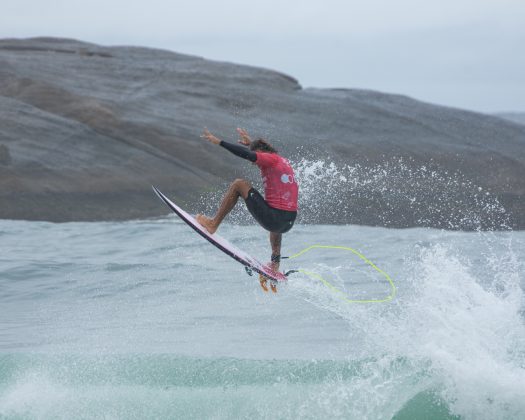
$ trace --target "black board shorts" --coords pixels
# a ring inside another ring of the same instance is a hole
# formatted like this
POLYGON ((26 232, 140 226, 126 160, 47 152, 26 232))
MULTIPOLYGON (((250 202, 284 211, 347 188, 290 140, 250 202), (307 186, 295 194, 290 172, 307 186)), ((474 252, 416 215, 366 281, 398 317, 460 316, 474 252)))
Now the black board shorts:
POLYGON ((263 228, 271 232, 280 233, 286 233, 291 229, 297 216, 297 212, 282 210, 270 207, 262 195, 255 188, 251 188, 245 201, 249 211, 254 218, 263 228))
POLYGON ((284 233, 289 231, 292 227, 295 221, 297 214, 295 211, 288 211, 274 208, 268 205, 268 204, 262 196, 255 188, 251 188, 248 193, 248 197, 245 199, 246 205, 249 211, 258 223, 265 229, 271 232, 278 233, 284 233))

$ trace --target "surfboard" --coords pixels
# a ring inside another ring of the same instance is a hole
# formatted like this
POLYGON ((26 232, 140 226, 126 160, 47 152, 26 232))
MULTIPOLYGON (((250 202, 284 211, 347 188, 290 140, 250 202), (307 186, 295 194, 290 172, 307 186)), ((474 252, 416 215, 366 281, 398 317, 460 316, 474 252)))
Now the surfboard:
POLYGON ((252 270, 272 280, 281 282, 287 279, 283 273, 273 271, 268 267, 253 257, 233 245, 225 239, 216 234, 211 234, 197 222, 195 218, 175 204, 158 189, 152 185, 153 190, 162 201, 189 226, 196 232, 205 239, 220 250, 243 265, 249 270, 252 270))

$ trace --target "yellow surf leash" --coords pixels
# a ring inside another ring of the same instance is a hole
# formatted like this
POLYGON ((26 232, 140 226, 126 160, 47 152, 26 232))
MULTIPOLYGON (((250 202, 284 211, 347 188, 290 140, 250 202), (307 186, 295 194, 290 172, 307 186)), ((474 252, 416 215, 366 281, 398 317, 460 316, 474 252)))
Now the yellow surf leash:
POLYGON ((372 262, 359 252, 352 248, 340 246, 320 245, 312 245, 289 257, 283 257, 281 258, 294 259, 314 249, 337 249, 350 251, 386 278, 390 285, 390 294, 385 298, 381 299, 359 300, 350 299, 347 295, 322 277, 322 276, 317 273, 301 269, 293 270, 289 270, 286 274, 287 276, 292 273, 297 272, 302 273, 313 279, 319 280, 326 286, 336 293, 339 297, 348 303, 381 303, 393 300, 397 291, 395 286, 390 276, 385 272, 379 268, 372 262))

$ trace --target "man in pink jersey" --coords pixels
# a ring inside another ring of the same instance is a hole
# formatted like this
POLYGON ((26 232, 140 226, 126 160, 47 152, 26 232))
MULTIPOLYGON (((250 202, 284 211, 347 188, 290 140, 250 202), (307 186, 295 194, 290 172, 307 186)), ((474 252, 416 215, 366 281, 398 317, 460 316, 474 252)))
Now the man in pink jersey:
MULTIPOLYGON (((279 269, 282 234, 289 231, 292 227, 297 215, 298 186, 295 180, 294 172, 287 159, 280 156, 277 152, 267 141, 260 139, 253 141, 245 130, 238 128, 237 130, 240 136, 239 142, 242 146, 222 141, 205 129, 202 137, 211 143, 221 146, 240 157, 248 160, 260 167, 265 193, 265 198, 247 181, 243 179, 238 179, 233 182, 226 193, 215 216, 211 218, 199 214, 195 219, 213 235, 225 217, 235 206, 239 197, 243 198, 249 211, 255 219, 262 227, 270 232, 270 241, 272 250, 271 259, 271 267, 275 272, 279 269)), ((261 285, 267 292, 266 280, 261 277, 261 285)), ((272 287, 273 292, 277 291, 272 287)))

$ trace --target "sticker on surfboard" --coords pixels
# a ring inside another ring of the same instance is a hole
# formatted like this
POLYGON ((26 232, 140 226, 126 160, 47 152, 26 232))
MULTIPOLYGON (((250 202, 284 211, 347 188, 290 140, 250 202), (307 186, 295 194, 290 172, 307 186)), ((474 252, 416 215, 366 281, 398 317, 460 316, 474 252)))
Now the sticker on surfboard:
POLYGON ((278 281, 286 281, 286 276, 282 273, 276 272, 245 252, 239 249, 230 243, 225 239, 216 234, 211 234, 195 220, 195 218, 183 210, 169 199, 159 190, 152 185, 153 190, 162 201, 187 224, 208 241, 222 251, 246 267, 247 271, 252 270, 266 277, 271 280, 278 281))

